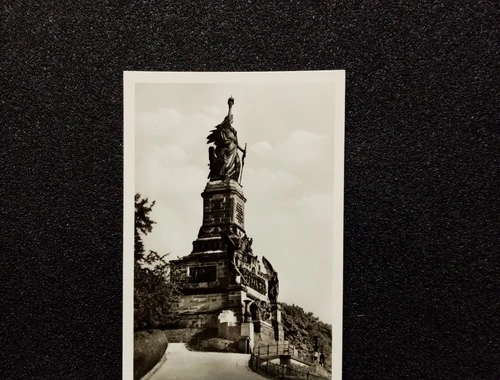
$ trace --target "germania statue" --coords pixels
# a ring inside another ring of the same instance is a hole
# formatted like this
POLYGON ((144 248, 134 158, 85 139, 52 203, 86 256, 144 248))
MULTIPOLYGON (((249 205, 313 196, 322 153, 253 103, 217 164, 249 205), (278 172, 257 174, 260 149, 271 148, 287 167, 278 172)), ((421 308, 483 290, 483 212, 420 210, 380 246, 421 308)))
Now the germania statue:
POLYGON ((210 171, 208 177, 211 180, 222 180, 231 179, 240 182, 240 175, 246 154, 246 149, 241 148, 238 143, 237 132, 232 126, 233 122, 232 108, 234 104, 234 100, 232 96, 228 100, 228 114, 224 119, 221 124, 217 125, 210 133, 207 138, 207 144, 215 144, 209 148, 209 165, 210 171), (244 154, 241 161, 239 157, 238 149, 244 154))

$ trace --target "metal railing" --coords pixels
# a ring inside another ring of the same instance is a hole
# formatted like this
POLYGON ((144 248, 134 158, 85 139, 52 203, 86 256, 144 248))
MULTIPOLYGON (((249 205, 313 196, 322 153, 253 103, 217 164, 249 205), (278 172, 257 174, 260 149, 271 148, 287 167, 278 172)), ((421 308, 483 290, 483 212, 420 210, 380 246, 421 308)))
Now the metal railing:
POLYGON ((268 357, 272 355, 290 355, 294 356, 293 354, 294 350, 294 346, 288 343, 281 343, 283 344, 269 345, 262 345, 254 348, 254 352, 256 356, 263 357, 268 357))
POLYGON ((256 346, 251 354, 250 365, 256 372, 261 372, 266 375, 278 379, 297 379, 318 380, 329 379, 331 378, 310 373, 310 367, 308 366, 301 367, 298 365, 288 364, 282 364, 272 363, 271 360, 278 358, 282 355, 290 355, 290 357, 301 361, 294 354, 294 346, 288 343, 284 343, 282 344, 256 346))

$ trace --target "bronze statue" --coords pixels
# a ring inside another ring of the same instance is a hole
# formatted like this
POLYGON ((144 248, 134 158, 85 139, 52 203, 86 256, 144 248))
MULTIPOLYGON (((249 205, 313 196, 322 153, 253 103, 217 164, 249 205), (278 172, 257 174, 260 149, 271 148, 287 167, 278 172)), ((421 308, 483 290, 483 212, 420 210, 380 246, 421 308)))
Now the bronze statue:
POLYGON ((234 100, 231 96, 228 101, 229 110, 227 115, 221 124, 215 127, 207 137, 207 144, 215 144, 209 148, 209 165, 210 171, 208 177, 211 180, 221 180, 232 179, 239 182, 242 165, 238 153, 239 149, 243 154, 243 162, 246 155, 246 149, 241 148, 238 143, 237 132, 232 126, 233 122, 233 116, 231 111, 234 104, 234 100))
POLYGON ((271 303, 277 303, 277 300, 279 292, 279 283, 278 274, 273 268, 269 261, 264 257, 263 256, 262 260, 265 267, 267 273, 270 277, 268 281, 268 296, 271 303))
POLYGON ((269 285, 269 289, 268 294, 269 298, 272 303, 276 303, 278 298, 279 290, 279 281, 277 272, 274 272, 271 278, 268 283, 269 285))

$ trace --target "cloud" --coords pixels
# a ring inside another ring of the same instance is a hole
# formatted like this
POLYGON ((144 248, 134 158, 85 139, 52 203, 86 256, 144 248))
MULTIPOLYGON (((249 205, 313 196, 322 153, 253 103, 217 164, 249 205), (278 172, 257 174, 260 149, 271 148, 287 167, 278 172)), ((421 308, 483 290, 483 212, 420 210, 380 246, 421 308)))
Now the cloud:
POLYGON ((222 115, 222 111, 217 107, 211 106, 207 106, 203 108, 203 109, 205 113, 213 117, 218 117, 222 115))
POLYGON ((249 153, 255 154, 257 158, 268 161, 277 159, 282 163, 289 165, 294 165, 300 167, 311 166, 311 167, 325 159, 327 159, 333 148, 333 140, 328 139, 327 135, 322 135, 303 130, 295 130, 289 134, 285 140, 279 141, 274 144, 268 141, 259 141, 250 145, 249 153))
POLYGON ((172 159, 177 162, 181 162, 185 160, 186 156, 184 149, 179 146, 175 145, 167 145, 166 149, 165 150, 165 154, 167 157, 172 159))
POLYGON ((150 217, 157 222, 152 233, 145 240, 146 249, 151 249, 163 253, 172 252, 174 258, 178 255, 183 256, 191 253, 191 243, 196 237, 198 230, 201 225, 203 205, 200 194, 206 182, 206 172, 197 166, 186 164, 182 162, 177 166, 173 164, 172 160, 164 161, 161 157, 169 157, 169 153, 164 151, 160 154, 154 152, 144 159, 145 171, 137 168, 136 191, 157 202, 150 217))
POLYGON ((253 143, 247 150, 253 154, 255 154, 260 157, 265 157, 273 154, 273 147, 271 143, 267 141, 261 141, 259 142, 253 143))
POLYGON ((161 108, 154 112, 149 111, 145 111, 137 113, 136 118, 136 128, 140 129, 145 128, 150 128, 154 129, 159 128, 165 128, 169 129, 174 128, 180 125, 185 118, 178 110, 171 108, 161 108))
POLYGON ((135 127, 135 131, 136 151, 142 153, 144 151, 151 149, 151 147, 166 144, 171 140, 171 136, 183 123, 185 119, 176 109, 161 108, 154 112, 148 111, 139 112, 136 114, 135 127))
POLYGON ((285 161, 301 166, 313 164, 319 162, 326 157, 329 152, 328 145, 328 140, 326 136, 316 134, 302 130, 297 130, 292 132, 284 142, 277 147, 280 157, 285 161))
POLYGON ((285 194, 293 190, 300 182, 298 178, 289 173, 278 170, 274 170, 271 168, 259 168, 249 167, 248 169, 244 167, 243 176, 243 180, 242 182, 246 192, 256 197, 263 195, 267 197, 281 197, 285 194))
POLYGON ((326 194, 318 193, 304 196, 295 201, 294 202, 296 211, 311 221, 319 221, 323 222, 332 220, 334 211, 333 206, 333 194, 326 194))

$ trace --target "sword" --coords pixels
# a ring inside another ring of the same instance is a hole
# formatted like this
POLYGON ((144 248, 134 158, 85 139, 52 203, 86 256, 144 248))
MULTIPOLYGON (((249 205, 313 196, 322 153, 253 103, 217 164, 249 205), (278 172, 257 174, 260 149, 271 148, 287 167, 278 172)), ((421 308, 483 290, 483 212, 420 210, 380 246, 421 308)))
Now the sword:
POLYGON ((240 178, 239 182, 241 186, 241 184, 242 179, 244 164, 246 155, 247 143, 245 143, 245 150, 242 157, 242 164, 240 178))

